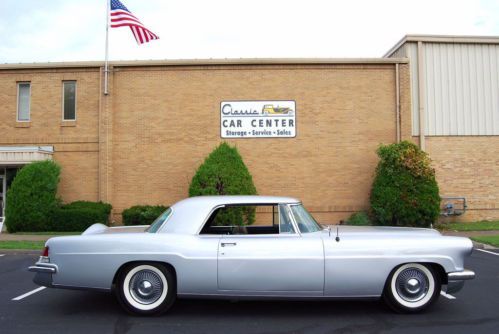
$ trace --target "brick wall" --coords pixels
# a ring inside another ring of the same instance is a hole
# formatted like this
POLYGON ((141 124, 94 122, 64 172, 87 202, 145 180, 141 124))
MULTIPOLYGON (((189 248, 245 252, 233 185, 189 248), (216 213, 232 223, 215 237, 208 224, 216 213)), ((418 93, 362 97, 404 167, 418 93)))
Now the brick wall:
POLYGON ((99 79, 99 68, 93 69, 48 69, 26 70, 0 70, 0 146, 28 146, 47 145, 54 146, 55 153, 53 157, 62 167, 61 182, 59 188, 59 195, 67 202, 79 199, 90 200, 98 200, 98 151, 99 79), (62 80, 77 80, 77 91, 76 122, 62 122, 62 80), (30 123, 20 123, 16 122, 17 104, 17 84, 21 81, 31 81, 30 123))
MULTIPOLYGON (((100 95, 102 79, 97 68, 72 68, 0 70, 0 145, 54 145, 54 158, 63 166, 59 193, 66 202, 80 199, 109 201, 114 205, 113 220, 120 222, 122 209, 137 204, 171 204, 187 196, 188 185, 197 168, 220 141, 220 102, 224 100, 295 100, 297 108, 297 137, 290 139, 249 139, 227 140, 239 149, 260 194, 299 197, 320 222, 336 223, 356 211, 366 209, 373 175, 377 160, 375 151, 380 143, 390 143, 396 140, 395 64, 339 64, 334 65, 243 65, 116 67, 110 78, 110 96, 104 97, 100 95), (77 122, 64 125, 61 120, 62 80, 77 80, 77 122), (21 126, 16 122, 17 86, 19 81, 31 81, 31 123, 21 126)), ((498 197, 499 173, 499 137, 428 137, 427 150, 434 161, 442 196, 466 196, 470 210, 458 220, 495 219, 499 217, 498 197)), ((401 138, 417 141, 417 137, 411 137, 410 88, 408 65, 400 63, 401 138)))
POLYGON ((451 197, 457 196, 466 198, 468 207, 467 211, 464 215, 445 219, 455 221, 497 220, 499 216, 499 136, 468 136, 464 137, 426 137, 426 148, 432 159, 436 170, 436 174, 440 189, 440 196, 451 197))
MULTIPOLYGON (((176 68, 155 67, 149 68, 116 68, 113 77, 112 102, 107 101, 112 108, 112 177, 110 181, 116 221, 123 209, 135 204, 171 204, 187 196, 187 189, 196 169, 210 152, 220 143, 220 102, 224 100, 295 100, 297 111, 297 137, 290 139, 249 139, 227 140, 237 146, 253 176, 259 194, 299 197, 321 222, 336 223, 353 212, 367 208, 369 192, 377 159, 374 151, 380 143, 390 143, 396 140, 395 119, 395 64, 370 65, 281 66, 223 66, 176 68)), ((404 137, 410 136, 410 108, 407 65, 401 65, 402 132, 404 137)))

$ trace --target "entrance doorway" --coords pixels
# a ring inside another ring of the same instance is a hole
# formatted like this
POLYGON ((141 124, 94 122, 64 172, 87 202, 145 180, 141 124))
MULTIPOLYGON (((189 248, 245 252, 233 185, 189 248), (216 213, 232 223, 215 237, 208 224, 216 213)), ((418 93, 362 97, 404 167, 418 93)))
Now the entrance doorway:
MULTIPOLYGON (((6 180, 5 175, 1 175, 0 173, 0 223, 3 223, 5 214, 5 202, 6 184, 6 180)), ((5 169, 2 171, 5 172, 5 169)))
POLYGON ((3 223, 5 219, 5 209, 7 204, 6 193, 20 168, 21 167, 15 167, 11 166, 9 167, 0 167, 0 223, 3 223))

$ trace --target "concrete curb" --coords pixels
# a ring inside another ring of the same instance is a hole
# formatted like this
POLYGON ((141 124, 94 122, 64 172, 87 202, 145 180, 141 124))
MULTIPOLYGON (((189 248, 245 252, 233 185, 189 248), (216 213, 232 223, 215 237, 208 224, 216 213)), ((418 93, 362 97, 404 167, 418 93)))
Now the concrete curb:
POLYGON ((474 248, 479 249, 492 250, 496 250, 499 248, 486 244, 482 243, 472 240, 474 248))
POLYGON ((37 255, 39 256, 41 254, 42 250, 38 249, 32 249, 34 250, 28 249, 0 249, 0 253, 3 254, 7 254, 14 255, 18 254, 29 255, 37 255))

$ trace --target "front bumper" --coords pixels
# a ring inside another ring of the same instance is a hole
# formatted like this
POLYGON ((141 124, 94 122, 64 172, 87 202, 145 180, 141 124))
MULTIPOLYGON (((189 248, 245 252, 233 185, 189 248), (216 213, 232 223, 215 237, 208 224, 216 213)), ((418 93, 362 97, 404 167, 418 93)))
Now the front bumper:
POLYGON ((52 287, 52 281, 53 283, 52 275, 57 273, 58 269, 57 265, 50 263, 42 262, 38 261, 34 266, 31 266, 27 269, 31 272, 35 272, 36 274, 34 278, 33 277, 33 282, 38 285, 48 287, 52 287))
POLYGON ((447 274, 448 281, 446 293, 455 293, 461 290, 463 287, 466 280, 470 280, 475 278, 475 274, 474 272, 470 270, 465 269, 462 271, 456 272, 452 272, 447 274))

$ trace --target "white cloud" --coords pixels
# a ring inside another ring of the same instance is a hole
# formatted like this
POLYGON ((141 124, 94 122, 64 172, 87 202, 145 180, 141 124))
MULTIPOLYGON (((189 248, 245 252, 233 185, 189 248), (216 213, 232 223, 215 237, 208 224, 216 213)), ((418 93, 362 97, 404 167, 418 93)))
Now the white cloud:
MULTIPOLYGON (((210 0, 123 0, 126 6, 149 28, 161 38, 138 47, 128 28, 110 29, 110 59, 148 59, 270 57, 379 57, 407 33, 438 34, 499 35, 499 5, 496 1, 448 0, 433 1, 423 0, 386 0, 370 1, 366 0, 338 1, 314 0, 287 1, 275 0, 210 0)), ((21 3, 14 0, 2 0, 0 7, 0 62, 102 60, 104 56, 105 16, 105 4, 103 0, 44 1, 26 0, 21 3)))

